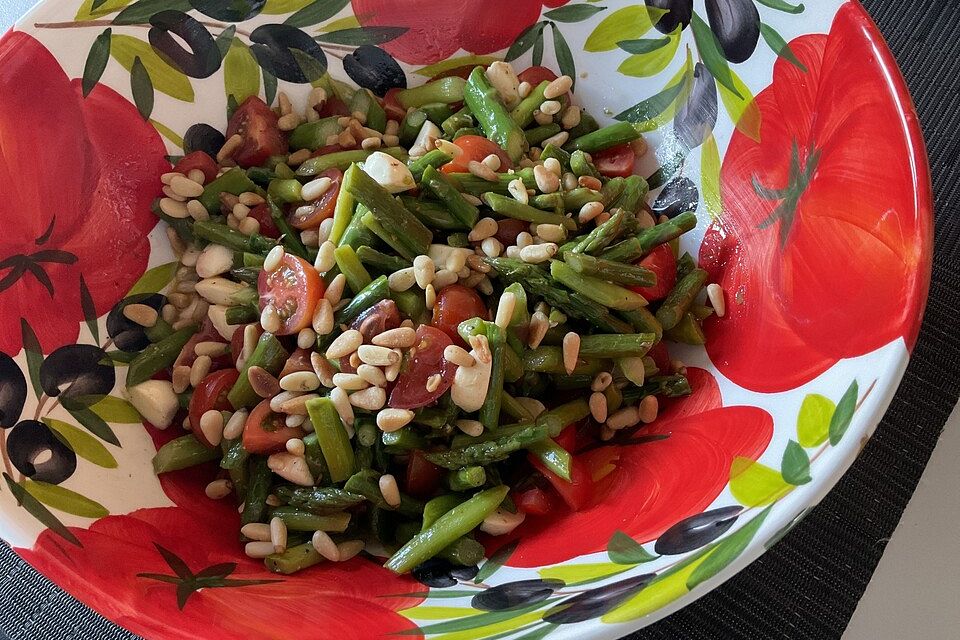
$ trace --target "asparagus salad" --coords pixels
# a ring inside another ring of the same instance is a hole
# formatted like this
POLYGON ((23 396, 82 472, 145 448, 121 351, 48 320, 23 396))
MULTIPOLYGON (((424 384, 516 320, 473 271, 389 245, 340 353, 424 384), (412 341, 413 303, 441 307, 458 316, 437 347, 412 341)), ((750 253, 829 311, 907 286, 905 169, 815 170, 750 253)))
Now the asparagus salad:
POLYGON ((275 110, 254 96, 234 107, 225 136, 206 124, 190 127, 185 156, 162 179, 164 196, 155 202, 181 266, 166 298, 127 299, 124 318, 145 328, 150 345, 129 357, 126 388, 131 402, 155 428, 185 431, 159 449, 153 462, 157 474, 216 461, 206 495, 239 502, 243 551, 278 573, 291 573, 325 561, 344 561, 365 550, 398 574, 415 570, 428 561, 473 568, 483 558, 485 542, 556 510, 583 510, 604 499, 599 487, 612 466, 594 468, 585 453, 619 442, 656 419, 661 399, 691 393, 682 363, 670 360, 662 340, 703 344, 702 319, 723 312, 723 292, 698 268, 690 254, 677 255, 677 238, 697 224, 693 211, 671 211, 655 220, 645 202, 649 183, 632 169, 646 147, 634 125, 622 122, 603 127, 571 99, 572 79, 537 66, 517 75, 508 63, 498 63, 381 96, 328 79, 312 91, 302 115, 282 92, 275 110))

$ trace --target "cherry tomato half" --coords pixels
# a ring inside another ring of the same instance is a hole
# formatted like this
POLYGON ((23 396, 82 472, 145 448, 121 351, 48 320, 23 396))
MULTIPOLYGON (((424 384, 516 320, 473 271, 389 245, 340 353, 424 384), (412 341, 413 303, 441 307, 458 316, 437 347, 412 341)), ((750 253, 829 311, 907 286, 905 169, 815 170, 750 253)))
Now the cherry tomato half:
POLYGON ((388 90, 384 96, 382 101, 382 105, 388 118, 400 122, 406 117, 406 110, 400 104, 397 95, 402 89, 395 87, 388 90))
POLYGON ((419 450, 414 450, 409 457, 406 469, 405 482, 404 486, 407 494, 419 498, 428 498, 438 489, 443 473, 442 469, 427 460, 424 453, 419 450))
POLYGON ((634 166, 636 159, 636 154, 632 146, 628 143, 612 147, 592 154, 593 161, 597 169, 602 175, 610 177, 628 177, 634 174, 634 166))
POLYGON ((647 355, 652 359, 659 370, 659 375, 666 375, 670 373, 672 368, 671 359, 666 344, 662 341, 655 345, 648 351, 647 355))
POLYGON ((552 472, 533 454, 528 454, 528 460, 539 472, 543 474, 571 510, 578 511, 589 505, 593 496, 593 482, 590 470, 583 460, 574 455, 571 461, 571 481, 569 482, 552 472))
POLYGON ((298 257, 287 253, 283 258, 279 267, 272 272, 261 271, 258 281, 259 300, 261 310, 270 304, 276 308, 281 320, 281 326, 276 335, 291 335, 310 325, 315 306, 325 291, 325 285, 313 265, 298 257))
POLYGON ((215 161, 205 151, 195 151, 181 158, 172 171, 186 175, 192 170, 197 169, 201 170, 204 175, 205 182, 209 182, 213 180, 217 177, 218 167, 215 161))
POLYGON ((550 82, 558 77, 551 69, 543 66, 531 66, 518 74, 518 79, 522 82, 529 82, 534 88, 545 80, 550 82))
POLYGON ((281 235, 280 231, 272 217, 269 205, 265 204, 261 204, 250 209, 249 217, 256 219, 259 224, 259 233, 264 236, 276 239, 281 235))
POLYGON ((531 488, 512 492, 511 496, 518 509, 526 514, 539 516, 549 514, 556 506, 556 500, 553 494, 547 489, 539 487, 533 487, 531 488))
POLYGON ((322 118, 333 116, 347 116, 352 115, 349 108, 338 96, 329 94, 327 99, 321 107, 317 109, 318 115, 322 118))
POLYGON ((456 330, 462 321, 476 317, 487 319, 488 313, 486 306, 475 290, 461 285, 450 285, 439 292, 435 303, 431 325, 442 331, 457 344, 464 345, 463 341, 456 330))
POLYGON ((234 134, 241 134, 243 142, 232 158, 240 166, 245 168, 264 164, 272 156, 284 154, 287 152, 287 141, 278 128, 278 116, 258 97, 250 96, 235 111, 229 122, 225 136, 229 140, 234 134))
POLYGON ((239 372, 234 368, 228 368, 208 374, 195 389, 191 397, 188 409, 190 422, 195 437, 206 447, 213 448, 213 444, 208 441, 199 426, 202 415, 210 410, 232 410, 232 406, 227 399, 227 395, 239 377, 239 372))
POLYGON ((504 246, 511 246, 516 244, 517 236, 522 232, 529 231, 530 224, 524 221, 511 218, 505 218, 498 221, 498 230, 495 236, 504 246))
POLYGON ((436 400, 446 392, 452 384, 456 366, 446 361, 443 356, 444 349, 452 343, 448 335, 436 328, 422 324, 416 331, 417 342, 404 363, 404 367, 398 377, 390 395, 388 405, 393 408, 413 409, 428 405, 436 400), (433 375, 438 373, 442 376, 441 383, 433 392, 428 391, 426 387, 427 380, 433 375))
POLYGON ((283 377, 290 373, 305 371, 314 371, 310 360, 311 356, 311 350, 296 348, 285 363, 283 368, 278 376, 278 379, 283 377))
POLYGON ((327 177, 332 181, 331 187, 316 201, 296 207, 288 217, 289 224, 298 229, 314 229, 320 226, 321 222, 333 216, 336 203, 340 189, 340 185, 343 175, 339 169, 333 168, 320 173, 316 178, 327 177))
POLYGON ((630 289, 641 295, 649 301, 664 299, 673 288, 676 282, 677 263, 671 247, 667 244, 662 244, 641 260, 637 264, 653 271, 656 275, 657 280, 655 285, 651 287, 643 287, 631 286, 630 289))
POLYGON ((244 449, 253 454, 269 454, 284 451, 286 441, 292 438, 301 438, 305 434, 301 427, 286 427, 284 414, 274 413, 270 408, 269 399, 264 399, 250 413, 244 426, 242 441, 244 449))
POLYGON ((487 138, 477 135, 463 135, 453 140, 454 144, 461 148, 463 152, 452 161, 442 166, 441 171, 448 173, 456 173, 467 172, 468 163, 473 160, 480 162, 491 153, 500 157, 501 164, 500 171, 505 171, 513 167, 509 157, 501 147, 487 138))

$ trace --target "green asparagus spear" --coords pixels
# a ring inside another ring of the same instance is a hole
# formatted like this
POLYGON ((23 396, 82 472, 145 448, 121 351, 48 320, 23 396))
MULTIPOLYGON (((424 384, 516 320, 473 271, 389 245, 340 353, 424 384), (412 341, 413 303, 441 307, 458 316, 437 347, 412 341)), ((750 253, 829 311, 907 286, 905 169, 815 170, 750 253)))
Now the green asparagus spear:
POLYGON ((570 158, 570 168, 573 173, 578 176, 588 176, 600 178, 600 174, 591 162, 587 160, 585 152, 578 149, 571 153, 570 158))
POLYGON ((464 107, 446 119, 441 123, 441 127, 445 134, 452 137, 462 128, 471 127, 473 123, 473 117, 468 107, 464 107))
POLYGON ((617 313, 629 323, 637 333, 649 333, 655 335, 655 342, 659 342, 663 334, 663 329, 660 323, 654 315, 645 307, 628 311, 621 311, 617 313))
POLYGON ((434 149, 417 158, 409 161, 408 167, 414 178, 418 183, 422 180, 424 171, 429 167, 437 168, 453 160, 451 155, 439 149, 434 149))
POLYGON ((505 486, 498 486, 481 492, 441 516, 429 528, 415 536, 387 561, 385 567, 399 574, 405 573, 421 563, 429 559, 462 536, 473 530, 491 513, 499 506, 510 489, 505 486))
POLYGON ((411 147, 415 141, 423 125, 427 120, 427 115, 421 108, 408 111, 400 126, 399 135, 401 144, 406 147, 411 147))
MULTIPOLYGON (((326 170, 334 168, 345 170, 352 164, 362 162, 375 151, 359 149, 355 150, 339 151, 307 159, 297 170, 296 175, 303 177, 309 177, 314 176, 326 170)), ((389 147, 376 150, 385 153, 403 161, 407 160, 407 151, 400 147, 389 147)))
POLYGON ((565 252, 563 257, 566 263, 575 271, 580 274, 616 283, 646 287, 650 287, 656 285, 656 273, 646 268, 625 263, 610 261, 583 253, 565 252))
MULTIPOLYGON (((355 250, 362 246, 367 246, 378 244, 377 236, 362 223, 363 217, 369 210, 361 204, 356 206, 351 219, 339 239, 338 246, 343 246, 348 245, 354 248, 355 250)), ((353 201, 353 196, 348 194, 349 198, 353 201)), ((347 193, 341 189, 341 194, 347 193)))
POLYGON ((536 420, 537 425, 546 427, 548 431, 549 437, 554 438, 558 436, 563 429, 570 425, 583 419, 591 413, 586 399, 582 398, 578 398, 541 414, 536 420))
POLYGON ((165 473, 179 470, 218 459, 221 453, 217 450, 209 448, 200 443, 193 435, 188 433, 164 444, 153 457, 152 464, 155 474, 165 473))
POLYGON ((333 220, 329 240, 335 245, 340 246, 340 241, 351 222, 354 216, 355 201, 352 195, 342 189, 339 189, 335 206, 333 220))
POLYGON ((448 487, 454 491, 465 491, 482 486, 486 481, 486 474, 483 466, 471 466, 452 471, 448 474, 446 479, 448 487))
POLYGON ((267 509, 266 501, 270 488, 273 474, 268 465, 267 456, 255 455, 248 459, 248 474, 247 489, 244 498, 244 506, 241 516, 241 524, 265 521, 267 509))
POLYGON ((487 137, 495 142, 505 150, 512 162, 518 163, 528 149, 528 145, 522 129, 512 118, 497 96, 497 92, 489 83, 482 67, 477 67, 471 73, 463 91, 463 99, 474 115, 487 137))
POLYGON ((524 132, 527 142, 531 146, 535 146, 554 135, 558 134, 561 130, 561 126, 555 123, 538 126, 534 128, 528 129, 524 132))
POLYGON ((257 192, 259 187, 251 180, 243 169, 236 167, 229 170, 206 185, 202 194, 198 199, 204 206, 210 214, 218 213, 221 207, 220 194, 225 192, 235 195, 239 195, 245 192, 257 192))
POLYGON ((374 269, 382 271, 388 274, 412 266, 411 262, 397 256, 385 254, 368 246, 360 246, 356 252, 357 256, 361 261, 374 269))
POLYGON ((298 179, 278 179, 271 180, 267 191, 268 197, 274 201, 286 204, 302 201, 301 192, 302 185, 298 179))
POLYGON ((385 432, 381 434, 381 441, 386 451, 391 454, 398 455, 402 455, 414 450, 424 449, 427 445, 426 440, 410 427, 406 427, 392 432, 385 432))
MULTIPOLYGON (((522 358, 524 370, 529 371, 566 375, 563 358, 562 348, 558 346, 540 346, 535 349, 531 349, 524 351, 522 358)), ((597 358, 589 357, 579 357, 573 372, 576 375, 600 373, 608 364, 597 358)))
POLYGON ((371 307, 380 301, 389 298, 391 293, 389 288, 387 276, 382 275, 372 281, 352 298, 350 302, 335 314, 335 321, 336 325, 352 323, 363 311, 371 307))
POLYGON ((589 153, 597 152, 615 146, 630 142, 639 138, 640 134, 632 123, 626 122, 617 122, 595 131, 570 140, 564 147, 566 151, 571 152, 579 150, 589 153))
POLYGON ((617 240, 624 231, 624 228, 628 214, 623 211, 617 211, 606 221, 596 227, 584 238, 573 247, 572 252, 579 253, 596 254, 617 240))
POLYGON ((666 332, 666 336, 672 341, 686 344, 697 345, 702 345, 706 343, 706 338, 700 323, 692 312, 688 312, 683 315, 681 320, 671 329, 666 332))
POLYGON ((456 565, 467 566, 476 566, 485 556, 485 550, 484 546, 468 535, 464 535, 440 551, 436 556, 456 565))
POLYGON ((343 482, 353 474, 355 470, 354 452, 350 445, 350 439, 330 398, 326 397, 308 399, 306 406, 311 421, 314 427, 331 479, 335 483, 343 482))
POLYGON ((641 295, 618 285, 577 273, 565 263, 554 259, 550 265, 550 272, 554 279, 587 298, 592 300, 610 309, 631 310, 645 306, 647 302, 641 295))
POLYGON ((401 492, 401 501, 399 506, 393 507, 387 504, 379 488, 380 473, 370 469, 366 469, 357 472, 346 481, 344 489, 362 496, 379 508, 392 509, 401 514, 413 517, 419 517, 424 507, 423 503, 401 492))
POLYGON ((681 280, 696 268, 696 260, 688 253, 684 253, 677 261, 677 279, 681 280))
POLYGON ((576 228, 576 222, 571 218, 553 213, 546 212, 508 197, 492 192, 483 194, 483 201, 496 212, 504 216, 516 219, 539 224, 557 224, 571 230, 576 228))
POLYGON ((149 379, 156 373, 172 365, 189 339, 193 336, 197 329, 194 324, 177 331, 159 342, 153 343, 148 346, 135 357, 130 363, 127 370, 126 383, 127 387, 135 386, 149 379))
POLYGON ((270 555, 264 560, 266 568, 274 573, 289 575, 319 564, 325 560, 316 550, 310 541, 287 549, 283 553, 270 555))
POLYGON ((308 252, 300 238, 299 232, 293 229, 289 223, 282 209, 278 206, 273 198, 269 194, 267 200, 272 220, 281 234, 282 242, 286 252, 290 253, 304 259, 308 259, 308 252))
POLYGON ((442 201, 453 216, 457 220, 466 228, 472 228, 476 223, 479 217, 479 211, 476 206, 468 202, 463 198, 449 178, 432 166, 428 166, 423 172, 421 185, 434 194, 438 199, 442 201))
POLYGON ((547 437, 547 428, 536 424, 527 426, 517 433, 509 433, 495 440, 470 444, 464 447, 441 452, 432 452, 424 455, 433 464, 452 470, 467 466, 478 465, 485 465, 505 459, 512 453, 526 447, 547 437))
POLYGON ((584 187, 578 187, 574 189, 563 193, 564 206, 567 211, 579 212, 582 207, 589 202, 603 202, 603 196, 602 192, 584 187))
POLYGON ((315 121, 301 124, 290 134, 289 143, 291 150, 307 149, 314 151, 326 145, 326 141, 329 136, 339 134, 343 128, 338 123, 338 117, 332 116, 315 121))
POLYGON ((345 531, 351 519, 351 514, 344 512, 333 513, 328 515, 318 515, 288 506, 274 507, 270 512, 271 517, 278 517, 283 520, 289 530, 310 532, 319 530, 324 531, 341 533, 345 531))
POLYGON ((424 507, 421 532, 431 527, 441 516, 465 501, 463 495, 451 494, 445 494, 432 499, 427 502, 424 507))
POLYGON ((599 124, 593 116, 588 111, 582 110, 580 122, 574 127, 569 130, 570 139, 575 139, 592 132, 596 131, 600 128, 599 124))
POLYGON ((655 345, 656 337, 654 333, 639 333, 635 334, 595 334, 581 337, 579 354, 586 358, 603 358, 642 357, 655 345))
POLYGON ((251 366, 260 366, 275 376, 281 370, 289 355, 273 334, 265 333, 260 338, 254 351, 244 364, 239 376, 227 396, 232 407, 238 409, 250 406, 259 400, 250 383, 247 373, 251 366))
POLYGON ((679 282, 667 296, 657 311, 656 316, 662 325, 665 332, 674 328, 688 311, 694 299, 706 283, 708 276, 707 272, 699 268, 694 270, 679 282))
POLYGON ((570 483, 571 477, 572 458, 571 454, 557 444, 551 438, 547 438, 530 446, 528 450, 533 454, 549 469, 554 473, 570 483))
POLYGON ((519 103, 513 110, 510 115, 511 117, 521 129, 527 128, 534 120, 534 114, 540 107, 545 100, 544 93, 545 89, 549 85, 549 81, 545 80, 531 90, 530 94, 519 103))
POLYGON ((432 81, 420 86, 401 90, 395 95, 399 103, 404 109, 416 107, 432 103, 438 103, 451 104, 465 100, 465 89, 466 81, 461 77, 451 76, 432 81))
POLYGON ((292 507, 319 515, 327 515, 339 512, 362 503, 366 500, 364 496, 349 490, 329 487, 304 487, 280 486, 275 490, 278 497, 292 507))
POLYGON ((540 157, 542 161, 552 158, 557 160, 561 165, 564 171, 568 170, 571 156, 571 154, 552 144, 547 144, 544 147, 540 157))
POLYGON ((345 277, 350 288, 354 293, 358 293, 369 284, 372 280, 371 276, 366 270, 352 247, 348 245, 344 245, 335 249, 334 254, 336 263, 345 277))
POLYGON ((421 199, 410 196, 401 196, 401 201, 405 207, 419 219, 425 226, 435 229, 452 231, 468 229, 454 217, 444 204, 434 201, 421 199))
POLYGON ((249 252, 255 254, 266 254, 276 245, 276 241, 257 234, 246 235, 223 224, 209 220, 204 221, 197 221, 193 226, 193 232, 199 237, 209 242, 225 246, 236 251, 249 252))

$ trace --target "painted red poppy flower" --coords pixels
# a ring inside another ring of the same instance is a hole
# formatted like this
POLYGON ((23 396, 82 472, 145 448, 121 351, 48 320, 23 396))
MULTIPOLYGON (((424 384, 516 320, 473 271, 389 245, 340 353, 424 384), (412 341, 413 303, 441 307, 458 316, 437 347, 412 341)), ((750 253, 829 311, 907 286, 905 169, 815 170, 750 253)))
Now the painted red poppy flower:
POLYGON ((168 166, 161 137, 125 98, 100 84, 84 99, 79 80, 70 81, 52 55, 39 42, 22 32, 10 31, 0 41, 0 184, 0 218, 5 228, 0 240, 0 351, 14 355, 21 350, 21 317, 32 326, 45 353, 75 341, 84 318, 81 302, 81 277, 98 315, 104 314, 126 293, 146 267, 149 255, 148 233, 157 221, 150 211, 160 175, 168 166))
MULTIPOLYGON (((68 545, 52 531, 45 529, 32 549, 17 552, 46 576, 108 618, 144 637, 173 640, 240 639, 367 640, 415 629, 415 625, 397 612, 420 604, 420 597, 384 597, 421 591, 425 588, 408 576, 398 576, 362 556, 345 563, 328 563, 287 577, 269 572, 261 561, 246 558, 238 539, 239 517, 231 500, 215 501, 204 497, 203 486, 218 473, 212 464, 164 475, 160 481, 167 495, 178 506, 137 510, 130 514, 104 517, 87 529, 71 529, 83 547, 68 545)), ((148 429, 159 444, 177 435, 148 429)))
POLYGON ((754 391, 773 392, 792 389, 816 377, 840 359, 866 354, 900 337, 912 348, 918 333, 930 268, 931 204, 925 163, 910 150, 923 148, 916 121, 900 117, 910 110, 909 97, 885 74, 895 63, 863 65, 863 59, 890 54, 876 48, 870 20, 857 3, 849 3, 838 12, 829 35, 804 35, 789 44, 801 67, 781 57, 775 65, 772 84, 755 98, 762 117, 759 142, 738 131, 731 140, 721 170, 724 215, 709 229, 700 252, 701 261, 727 292, 727 317, 706 320, 707 352, 720 371, 735 382, 754 391))
POLYGON ((412 64, 429 64, 448 58, 460 49, 477 54, 488 54, 509 47, 520 33, 538 20, 543 6, 554 8, 565 4, 570 0, 519 0, 511 2, 485 2, 481 0, 414 0, 403 2, 384 0, 352 0, 352 8, 357 18, 363 26, 380 26, 405 27, 409 30, 391 42, 384 44, 383 48, 400 60, 412 64))
POLYGON ((616 468, 595 485, 594 505, 575 513, 559 507, 552 515, 530 518, 508 537, 501 537, 490 542, 493 549, 515 539, 520 542, 507 563, 512 566, 529 567, 559 563, 580 555, 603 551, 614 532, 621 531, 642 543, 653 540, 678 521, 701 512, 713 502, 727 484, 732 461, 739 456, 755 459, 767 448, 773 432, 773 420, 767 412, 759 408, 744 406, 723 407, 718 385, 706 370, 690 368, 688 373, 694 394, 665 404, 659 418, 649 426, 637 432, 635 436, 668 435, 666 439, 629 446, 617 446, 609 457, 616 468))

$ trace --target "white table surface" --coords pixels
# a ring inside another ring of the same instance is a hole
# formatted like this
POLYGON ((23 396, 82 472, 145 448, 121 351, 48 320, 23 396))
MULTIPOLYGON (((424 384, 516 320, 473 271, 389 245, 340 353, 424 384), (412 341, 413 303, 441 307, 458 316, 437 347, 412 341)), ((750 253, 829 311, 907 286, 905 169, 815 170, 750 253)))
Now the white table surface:
MULTIPOLYGON (((954 640, 960 636, 960 532, 960 407, 949 418, 943 435, 898 527, 890 540, 878 540, 875 544, 886 544, 887 548, 842 640, 865 640, 922 638, 926 640, 954 640)), ((34 0, 0 0, 0 32, 4 31, 34 4, 34 0)))

